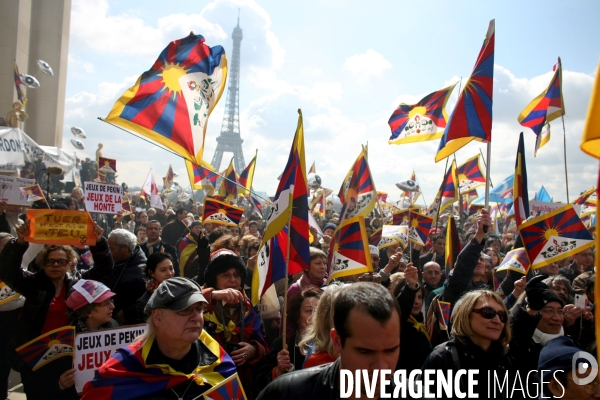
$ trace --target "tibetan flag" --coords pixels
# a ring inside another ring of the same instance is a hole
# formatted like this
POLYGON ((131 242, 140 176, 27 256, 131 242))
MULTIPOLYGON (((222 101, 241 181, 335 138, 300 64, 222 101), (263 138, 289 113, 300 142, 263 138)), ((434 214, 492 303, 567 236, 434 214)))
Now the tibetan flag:
POLYGON ((340 277, 372 272, 373 268, 370 255, 368 237, 363 216, 358 216, 346 220, 337 228, 333 235, 329 259, 329 280, 340 277))
POLYGON ((316 170, 315 163, 314 161, 308 173, 311 174, 316 174, 316 170))
POLYGON ((380 202, 386 203, 387 201, 388 193, 379 191, 377 193, 377 201, 380 202))
POLYGON ((32 202, 45 199, 45 198, 39 185, 40 184, 37 184, 33 185, 24 187, 20 187, 21 194, 23 195, 24 199, 28 202, 32 202))
POLYGON ((271 285, 277 280, 292 274, 308 269, 310 261, 309 251, 308 196, 308 189, 306 175, 304 138, 302 114, 298 109, 299 114, 297 127, 287 163, 281 176, 275 196, 266 219, 266 227, 258 254, 257 265, 253 272, 252 291, 252 303, 257 304, 260 299, 271 285), (290 251, 289 258, 290 262, 286 269, 285 259, 286 259, 288 235, 290 251), (284 230, 290 221, 288 229, 284 230))
POLYGON ((433 218, 414 212, 410 212, 410 221, 408 227, 408 239, 415 244, 422 246, 424 246, 427 241, 427 237, 431 228, 433 222, 433 218))
POLYGON ((238 188, 238 195, 243 196, 249 194, 252 187, 253 179, 256 163, 258 149, 255 155, 246 168, 241 173, 238 178, 238 183, 246 189, 238 188))
POLYGON ((449 327, 452 307, 452 304, 448 302, 438 301, 439 309, 439 326, 440 330, 447 331, 449 327))
POLYGON ((240 207, 235 207, 214 199, 209 198, 205 198, 204 205, 203 215, 202 219, 203 223, 211 223, 219 225, 231 226, 235 226, 239 225, 244 209, 240 207))
POLYGON ((110 123, 114 124, 147 138, 173 151, 189 161, 201 164, 204 147, 205 135, 209 117, 224 91, 227 74, 227 61, 223 47, 217 46, 211 48, 205 44, 204 36, 191 34, 185 38, 173 41, 163 50, 152 67, 141 75, 134 86, 127 90, 115 104, 106 119, 110 123))
POLYGON ((41 335, 24 344, 16 349, 17 353, 22 357, 26 364, 30 367, 33 372, 50 362, 65 356, 73 357, 74 353, 74 348, 75 326, 65 326, 48 332, 41 335))
POLYGON ((444 209, 452 205, 456 201, 458 200, 458 188, 456 174, 456 164, 453 159, 450 169, 447 171, 440 188, 433 202, 427 210, 427 216, 431 217, 435 219, 444 209))
POLYGON ((480 204, 473 204, 469 206, 468 213, 469 216, 481 213, 481 211, 484 207, 484 205, 480 204))
POLYGON ((27 98, 25 96, 25 94, 24 85, 21 79, 16 61, 14 63, 14 78, 15 88, 17 93, 18 99, 25 106, 27 102, 27 98))
POLYGON ((534 157, 536 157, 539 149, 549 142, 551 135, 551 128, 550 123, 546 123, 542 129, 541 134, 537 135, 536 140, 534 152, 534 157))
POLYGON ((350 178, 347 182, 346 189, 343 196, 344 200, 342 209, 340 213, 340 224, 345 220, 357 216, 366 216, 374 209, 376 202, 377 194, 368 163, 367 159, 366 148, 363 148, 349 173, 350 178))
POLYGON ((518 122, 523 126, 531 128, 538 137, 539 137, 545 124, 565 114, 565 109, 562 94, 562 71, 560 57, 555 68, 555 72, 548 86, 543 92, 527 105, 518 117, 518 122))
POLYGON ((479 193, 478 195, 477 189, 472 189, 465 193, 461 193, 463 204, 463 212, 466 212, 471 204, 472 203, 478 198, 479 198, 479 193))
POLYGON ((171 192, 171 186, 173 185, 174 179, 174 175, 175 175, 172 168, 172 165, 169 165, 169 167, 167 173, 165 177, 163 177, 163 186, 162 191, 165 192, 171 192))
POLYGON ((525 248, 518 248, 510 251, 506 255, 497 269, 497 271, 512 270, 520 273, 524 275, 528 273, 530 264, 528 256, 525 248))
POLYGON ((314 202, 312 202, 311 209, 311 213, 315 214, 316 213, 322 217, 326 216, 325 215, 325 199, 324 195, 325 193, 326 192, 323 191, 319 192, 314 202))
POLYGON ((1 280, 0 281, 0 305, 2 305, 11 301, 18 299, 21 295, 13 290, 1 280))
POLYGON ((493 289, 495 293, 502 297, 506 296, 505 295, 502 288, 501 284, 503 279, 506 277, 506 272, 508 271, 502 271, 498 272, 496 267, 492 271, 493 289))
POLYGON ((405 209, 397 212, 392 213, 392 225, 397 225, 408 224, 409 220, 409 209, 405 209))
POLYGON ((586 191, 581 194, 577 199, 572 202, 572 204, 581 205, 583 206, 587 201, 590 196, 595 193, 596 189, 593 187, 586 191))
POLYGON ((388 143, 391 144, 398 144, 419 142, 439 139, 442 135, 446 126, 448 118, 445 107, 448 100, 456 84, 429 94, 414 105, 400 104, 393 113, 388 122, 392 133, 388 143))
POLYGON ((123 196, 122 201, 122 210, 123 210, 125 215, 127 215, 131 214, 131 207, 129 199, 125 196, 123 196))
POLYGON ((379 242, 381 241, 382 233, 382 228, 380 228, 373 232, 373 233, 369 238, 369 244, 374 246, 378 246, 379 242))
POLYGON ((456 105, 450 117, 439 145, 438 151, 434 161, 438 162, 454 153, 473 140, 484 142, 491 142, 492 116, 494 55, 495 39, 495 21, 491 19, 484 42, 471 75, 460 94, 456 105))
POLYGON ((263 210, 262 205, 259 199, 255 197, 251 192, 248 196, 248 198, 250 201, 250 202, 257 212, 259 212, 262 216, 263 210))
POLYGON ((228 400, 232 399, 239 400, 246 400, 247 398, 237 373, 224 380, 220 383, 204 393, 203 396, 204 400, 228 400))
POLYGON ((107 173, 115 173, 117 172, 116 165, 116 159, 111 159, 103 157, 99 157, 99 161, 98 163, 99 167, 98 170, 107 173))
POLYGON ((406 225, 401 226, 387 225, 383 225, 381 233, 381 238, 377 246, 379 250, 389 247, 395 244, 399 244, 402 249, 406 248, 408 244, 407 227, 406 225))
POLYGON ((527 179, 523 133, 521 132, 520 134, 515 166, 515 174, 513 194, 515 218, 518 227, 520 225, 529 217, 529 203, 527 179))
POLYGON ((582 206, 580 215, 588 215, 596 211, 598 202, 598 199, 597 192, 594 192, 586 199, 582 206))
POLYGON ((223 174, 224 177, 221 182, 218 192, 218 196, 226 202, 232 202, 236 200, 238 191, 238 176, 234 168, 233 159, 232 158, 228 167, 223 174))
POLYGON ((525 222, 519 226, 519 232, 528 255, 533 270, 560 260, 594 246, 594 240, 577 215, 572 205, 569 204, 541 216, 525 222))
POLYGON ((480 154, 478 154, 471 158, 457 168, 458 187, 461 193, 464 193, 480 186, 485 186, 486 179, 484 175, 483 170, 481 167, 481 159, 480 154))
POLYGON ((595 158, 600 160, 600 62, 597 71, 595 81, 591 96, 586 120, 583 131, 581 144, 580 146, 582 151, 595 158))
POLYGON ((449 218, 447 228, 446 239, 445 256, 446 258, 445 263, 446 275, 454 268, 458 255, 462 249, 459 237, 455 219, 453 218, 449 218))
POLYGON ((214 168, 209 164, 203 161, 201 166, 186 160, 186 167, 190 181, 191 186, 193 190, 198 190, 205 189, 212 193, 215 191, 216 186, 219 175, 214 172, 214 168))

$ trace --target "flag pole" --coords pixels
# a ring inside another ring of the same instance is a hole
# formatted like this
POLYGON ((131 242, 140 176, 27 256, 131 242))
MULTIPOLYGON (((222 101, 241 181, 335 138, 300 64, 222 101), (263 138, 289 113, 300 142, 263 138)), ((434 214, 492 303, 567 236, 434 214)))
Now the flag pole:
MULTIPOLYGON (((439 224, 439 219, 441 204, 441 196, 437 207, 436 220, 436 231, 437 231, 439 224)), ((447 168, 449 159, 449 157, 446 158, 446 163, 443 178, 444 181, 447 172, 447 168)), ((435 252, 434 254, 434 261, 435 259, 435 252)), ((443 194, 441 193, 440 193, 440 196, 443 194)), ((434 197, 434 201, 435 203, 435 199, 434 197)))
MULTIPOLYGON (((489 206, 490 184, 490 173, 491 161, 490 163, 491 155, 491 141, 487 143, 487 151, 486 174, 485 197, 485 202, 484 206, 485 208, 489 213, 489 206)), ((489 228, 487 225, 483 225, 483 233, 487 233, 489 228)))
POLYGON ((565 178, 566 186, 567 204, 570 203, 569 194, 569 188, 567 166, 567 160, 566 139, 566 133, 564 119, 564 113, 561 117, 563 130, 563 140, 564 158, 564 162, 565 178))
POLYGON ((488 172, 487 166, 487 162, 485 158, 481 149, 480 147, 479 150, 481 157, 484 163, 484 165, 486 168, 486 182, 489 180, 490 187, 492 188, 494 187, 488 172))
POLYGON ((285 269, 284 290, 284 298, 282 314, 282 348, 286 350, 286 335, 287 315, 288 293, 288 287, 289 281, 288 277, 290 256, 291 238, 291 224, 293 205, 292 206, 293 198, 293 186, 295 185, 290 185, 289 204, 290 204, 289 211, 288 221, 287 225, 288 229, 287 240, 287 249, 285 269))
MULTIPOLYGON (((184 157, 181 154, 177 153, 172 150, 151 141, 117 125, 111 123, 100 117, 97 117, 97 119, 132 135, 147 142, 160 148, 186 160, 188 159, 184 157)), ((216 171, 210 171, 214 173, 218 176, 234 184, 239 187, 244 188, 242 189, 247 190, 244 186, 227 178, 216 171)), ((257 194, 251 190, 248 191, 253 194, 257 197, 265 201, 269 200, 257 194)), ((189 161, 193 163, 191 160, 187 160, 189 161)), ((199 165, 195 163, 194 163, 194 164, 199 165)))

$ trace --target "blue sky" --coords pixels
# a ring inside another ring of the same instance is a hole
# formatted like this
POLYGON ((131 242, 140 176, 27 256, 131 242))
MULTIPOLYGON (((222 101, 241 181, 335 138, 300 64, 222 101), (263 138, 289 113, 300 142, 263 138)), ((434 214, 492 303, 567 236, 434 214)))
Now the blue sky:
MULTIPOLYGON (((393 184, 408 178, 414 168, 427 201, 432 200, 443 178, 444 162, 434 163, 437 141, 396 146, 387 144, 390 133, 387 121, 398 103, 410 103, 470 75, 490 20, 496 18, 496 38, 491 178, 496 183, 513 173, 518 134, 525 132, 530 198, 543 184, 554 199, 566 201, 563 164, 563 137, 561 120, 552 122, 552 140, 533 157, 534 133, 518 124, 517 117, 521 110, 548 85, 558 56, 562 57, 570 199, 595 184, 598 163, 579 150, 581 131, 600 54, 600 27, 595 19, 600 13, 599 1, 572 1, 568 10, 560 1, 445 2, 370 1, 305 1, 301 2, 220 0, 210 2, 186 1, 140 1, 73 0, 72 9, 64 138, 64 148, 71 148, 70 126, 83 127, 88 137, 83 155, 92 156, 98 143, 103 142, 105 156, 117 159, 120 180, 132 186, 142 184, 151 166, 158 180, 172 163, 182 185, 188 186, 183 160, 96 119, 107 115, 115 101, 150 66, 169 41, 181 38, 192 32, 205 36, 207 45, 222 45, 229 54, 232 47, 231 35, 240 7, 243 35, 241 61, 240 120, 246 163, 258 148, 259 154, 254 189, 273 194, 288 155, 297 120, 297 108, 304 110, 307 168, 315 161, 324 186, 337 190, 363 144, 369 143, 369 160, 377 189, 389 192, 392 199, 399 199, 400 192, 393 184)), ((211 161, 221 127, 225 94, 209 120, 204 159, 211 161)), ((483 145, 472 143, 456 154, 459 164, 477 153, 483 145)), ((450 114, 459 93, 456 88, 447 106, 450 114)), ((229 162, 226 153, 221 169, 229 162)))

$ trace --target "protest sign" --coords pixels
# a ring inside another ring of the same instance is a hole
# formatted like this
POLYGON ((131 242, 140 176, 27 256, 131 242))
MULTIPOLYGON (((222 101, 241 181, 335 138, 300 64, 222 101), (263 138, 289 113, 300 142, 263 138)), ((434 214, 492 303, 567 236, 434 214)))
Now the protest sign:
MULTIPOLYGON (((546 202, 534 201, 530 201, 530 215, 537 217, 542 215, 547 214, 554 210, 565 206, 565 203, 546 202)), ((578 215, 581 213, 581 205, 573 205, 578 215)))
POLYGON ((93 182, 84 182, 84 188, 85 198, 84 198, 86 210, 93 212, 111 214, 117 214, 122 208, 122 189, 120 185, 116 185, 93 182))
POLYGON ((4 176, 0 176, 0 202, 4 202, 10 205, 30 206, 31 205, 25 198, 21 192, 19 188, 24 187, 30 186, 35 184, 35 179, 25 179, 16 177, 4 176))
POLYGON ((42 209, 38 210, 27 210, 26 214, 27 218, 30 222, 30 230, 25 240, 32 243, 44 244, 87 245, 92 246, 96 244, 96 237, 94 233, 94 222, 87 211, 42 209))
POLYGON ((74 360, 75 378, 75 386, 78 393, 81 393, 85 384, 93 379, 95 371, 119 348, 124 347, 133 342, 136 337, 146 332, 148 325, 134 325, 117 328, 77 334, 75 338, 74 360))

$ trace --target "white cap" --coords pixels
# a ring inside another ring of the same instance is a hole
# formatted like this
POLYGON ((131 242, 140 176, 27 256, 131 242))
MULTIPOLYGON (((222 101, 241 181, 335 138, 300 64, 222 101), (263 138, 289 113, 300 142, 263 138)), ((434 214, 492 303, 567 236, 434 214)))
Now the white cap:
POLYGON ((377 247, 373 245, 369 245, 370 254, 373 255, 379 255, 379 252, 377 247))

